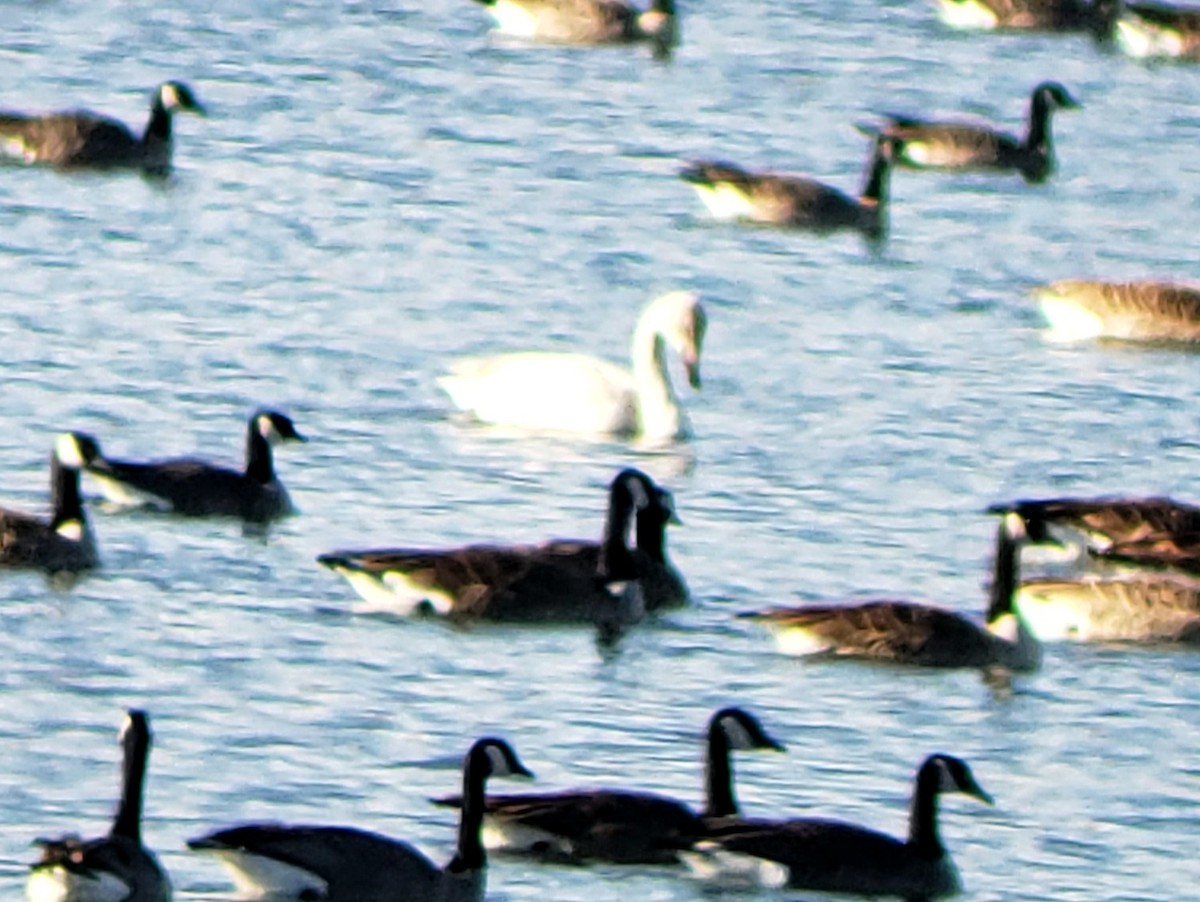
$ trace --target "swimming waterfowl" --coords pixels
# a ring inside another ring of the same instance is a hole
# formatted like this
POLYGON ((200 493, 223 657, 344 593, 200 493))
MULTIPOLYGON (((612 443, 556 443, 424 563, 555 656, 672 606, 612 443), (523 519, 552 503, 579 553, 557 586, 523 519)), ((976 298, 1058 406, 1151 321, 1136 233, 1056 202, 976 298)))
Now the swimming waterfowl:
POLYGON ((707 324, 706 311, 692 292, 671 292, 650 302, 639 317, 632 339, 632 369, 625 369, 596 357, 574 353, 530 352, 460 360, 437 382, 459 408, 482 422, 519 427, 523 429, 600 434, 637 435, 649 441, 668 441, 690 437, 691 427, 667 375, 666 349, 674 351, 683 361, 691 387, 700 388, 700 357, 707 324))
POLYGON ((1119 578, 1064 580, 1036 580, 1023 583, 1018 594, 1018 607, 1034 632, 1041 641, 1184 643, 1200 644, 1200 581, 1177 576, 1151 573, 1137 573, 1119 578))
POLYGON ((1063 341, 1102 339, 1194 344, 1200 342, 1200 290, 1177 283, 1148 281, 1111 282, 1084 280, 1060 280, 1038 288, 1033 293, 1050 328, 1050 338, 1063 341))
POLYGON ((1098 36, 1101 40, 1109 39, 1124 53, 1137 59, 1169 59, 1194 62, 1200 60, 1200 7, 1184 7, 1154 2, 1145 3, 1139 2, 1127 3, 1120 0, 1097 0, 1096 5, 1100 11, 1101 25, 1098 36))
MULTIPOLYGON (((687 805, 661 794, 629 790, 592 789, 538 794, 489 795, 485 801, 484 842, 488 849, 536 855, 558 860, 628 863, 674 863, 680 849, 705 834, 713 827, 737 816, 739 811, 732 783, 731 752, 735 750, 784 750, 783 746, 767 734, 757 719, 741 708, 731 707, 718 710, 710 719, 707 732, 706 805, 702 814, 694 813, 687 805)), ((432 800, 439 806, 460 807, 462 797, 455 796, 432 800)))
POLYGON ((887 232, 888 183, 897 148, 896 142, 887 136, 878 136, 873 143, 862 194, 856 199, 837 189, 807 177, 747 171, 729 163, 700 161, 690 164, 679 175, 693 186, 712 215, 719 220, 739 220, 806 230, 822 233, 845 229, 858 230, 871 240, 881 240, 887 232))
POLYGON ((986 29, 1048 31, 1088 31, 1095 27, 1095 12, 1092 5, 1082 0, 935 0, 940 20, 950 27, 962 29, 986 29))
POLYGON ((686 601, 686 586, 665 557, 664 539, 665 525, 674 519, 672 497, 641 471, 631 468, 620 471, 610 484, 608 512, 601 543, 559 539, 540 545, 475 545, 446 550, 392 549, 335 552, 318 556, 318 562, 345 577, 364 600, 399 614, 435 614, 459 621, 483 620, 518 622, 596 622, 605 618, 614 598, 606 582, 639 579, 642 598, 648 611, 678 606, 686 601), (627 535, 636 514, 639 547, 629 549, 627 535), (603 579, 596 578, 602 553, 609 572, 603 579))
POLYGON ((857 825, 833 820, 803 818, 783 821, 751 820, 730 823, 722 832, 697 844, 695 848, 681 855, 696 875, 711 880, 871 896, 896 896, 914 902, 953 895, 962 889, 958 872, 940 837, 937 825, 938 794, 958 791, 991 805, 993 799, 979 786, 966 762, 949 755, 935 754, 928 757, 917 772, 907 841, 857 825))
POLYGON ((155 856, 141 841, 141 823, 144 778, 151 740, 148 717, 142 710, 130 710, 120 736, 124 752, 121 796, 114 822, 107 836, 84 841, 75 833, 56 839, 39 839, 35 842, 42 847, 42 858, 32 866, 26 886, 26 898, 32 902, 167 902, 171 897, 170 881, 155 856))
POLYGON ((306 441, 289 417, 276 411, 259 410, 250 417, 247 429, 246 464, 242 472, 191 458, 180 458, 138 462, 115 459, 104 456, 94 438, 77 434, 79 438, 89 441, 94 452, 84 463, 84 469, 96 482, 107 501, 120 506, 147 506, 189 517, 231 516, 253 523, 262 523, 295 513, 288 492, 275 474, 271 447, 286 441, 306 441))
POLYGON ((240 892, 251 898, 331 902, 477 902, 484 898, 486 881, 486 854, 480 838, 485 784, 490 777, 533 777, 507 742, 492 737, 477 740, 463 761, 463 796, 466 800, 460 819, 456 855, 442 868, 406 842, 352 827, 290 826, 272 823, 243 824, 188 841, 189 849, 215 854, 229 869, 240 892))
POLYGON ((64 433, 56 440, 50 463, 51 501, 51 518, 47 521, 16 511, 0 509, 0 566, 42 569, 48 573, 73 573, 97 567, 99 563, 94 536, 81 500, 79 484, 79 470, 93 450, 87 438, 64 433))
POLYGON ((168 81, 157 87, 152 99, 150 120, 140 138, 119 121, 87 111, 76 111, 42 115, 0 112, 0 153, 31 163, 49 164, 61 168, 135 168, 154 175, 163 175, 170 171, 173 147, 171 118, 176 111, 207 115, 190 88, 178 81, 168 81))
POLYGON ((678 39, 677 17, 674 0, 652 0, 648 9, 642 10, 623 0, 476 0, 486 7, 496 22, 499 31, 515 36, 550 43, 590 45, 649 42, 659 56, 665 55, 678 39))
POLYGON ((769 609, 742 615, 764 623, 775 634, 782 651, 800 655, 823 654, 901 664, 943 668, 966 667, 1028 672, 1040 667, 1041 647, 1013 605, 1018 582, 1020 547, 1031 538, 1025 519, 1014 513, 1004 517, 998 530, 994 573, 985 625, 952 611, 919 603, 890 600, 841 605, 807 605, 769 609))
POLYGON ((1104 557, 1126 557, 1159 553, 1165 557, 1187 558, 1193 551, 1200 560, 1200 508, 1165 497, 1127 498, 1115 497, 1026 499, 990 506, 987 512, 1004 516, 1015 513, 1028 522, 1035 541, 1056 540, 1061 543, 1084 544, 1090 553, 1104 557))
POLYGON ((882 127, 863 125, 859 128, 868 133, 880 133, 895 139, 897 163, 908 168, 968 171, 1019 172, 1028 183, 1041 183, 1054 171, 1055 163, 1051 127, 1052 112, 1057 109, 1074 109, 1081 106, 1060 83, 1046 82, 1037 86, 1032 93, 1027 133, 1023 141, 990 126, 959 122, 939 122, 888 113, 882 127))

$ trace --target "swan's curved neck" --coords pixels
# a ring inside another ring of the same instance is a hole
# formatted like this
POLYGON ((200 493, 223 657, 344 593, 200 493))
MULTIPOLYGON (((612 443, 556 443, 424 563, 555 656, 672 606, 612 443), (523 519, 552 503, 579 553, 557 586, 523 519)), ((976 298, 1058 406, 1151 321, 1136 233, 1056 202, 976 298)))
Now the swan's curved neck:
POLYGON ((63 465, 56 456, 51 456, 51 503, 52 515, 51 528, 56 529, 63 524, 74 520, 83 523, 84 515, 79 484, 79 471, 63 465))
POLYGON ((945 849, 941 841, 938 828, 938 797, 940 786, 940 775, 937 767, 928 765, 923 766, 918 774, 910 814, 910 822, 908 843, 920 856, 929 860, 936 860, 945 854, 945 849))
POLYGON ((461 811, 456 854, 445 870, 452 873, 480 870, 486 866, 486 856, 480 835, 483 819, 485 803, 484 795, 487 771, 487 762, 478 759, 478 755, 473 751, 468 757, 464 766, 461 811))
POLYGON ((126 731, 124 756, 122 772, 122 790, 117 811, 111 831, 113 835, 121 836, 140 843, 140 829, 143 800, 143 787, 149 747, 149 737, 140 729, 132 726, 126 731))
POLYGON ((709 817, 725 817, 737 814, 739 810, 733 787, 729 740, 723 728, 715 723, 710 726, 707 749, 706 772, 706 808, 705 815, 709 817))
POLYGON ((248 432, 247 438, 245 475, 257 482, 264 485, 273 481, 275 477, 273 466, 273 454, 269 443, 259 430, 256 418, 252 420, 248 432))
POLYGON ((682 424, 678 399, 668 377, 665 342, 656 323, 643 318, 636 327, 632 341, 632 372, 639 405, 640 430, 644 435, 659 436, 675 436, 679 431, 682 424))

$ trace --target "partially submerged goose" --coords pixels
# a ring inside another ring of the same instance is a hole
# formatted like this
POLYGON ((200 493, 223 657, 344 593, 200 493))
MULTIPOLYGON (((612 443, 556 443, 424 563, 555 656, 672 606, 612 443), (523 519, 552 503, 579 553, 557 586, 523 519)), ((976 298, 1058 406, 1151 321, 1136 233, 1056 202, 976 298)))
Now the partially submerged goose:
POLYGON ((1062 341, 1101 339, 1193 344, 1200 343, 1200 289, 1176 283, 1148 281, 1113 282, 1082 280, 1060 280, 1038 288, 1033 293, 1050 328, 1050 338, 1062 341))
POLYGON ((274 471, 272 446, 287 441, 306 441, 289 417, 276 411, 259 410, 250 417, 247 428, 246 465, 242 472, 193 458, 181 458, 136 462, 105 457, 94 439, 83 437, 91 441, 94 454, 85 461, 85 471, 96 481, 107 501, 120 506, 147 506, 185 516, 231 516, 252 523, 262 523, 295 513, 289 495, 274 471))
POLYGON ((994 573, 985 625, 952 611, 914 602, 887 600, 841 605, 809 605, 770 609, 743 615, 762 622, 775 634, 782 651, 801 655, 823 654, 900 664, 933 667, 998 668, 1015 672, 1035 671, 1041 664, 1041 648, 1013 605, 1018 582, 1020 548, 1030 537, 1025 520, 1016 513, 1005 516, 998 530, 994 573))
POLYGON ((667 375, 667 349, 680 356, 692 389, 700 388, 700 358, 708 320, 699 299, 691 292, 671 292, 650 302, 639 317, 632 339, 631 370, 588 355, 575 353, 529 352, 460 360, 437 382, 460 410, 483 422, 536 430, 598 434, 636 435, 649 441, 668 441, 690 437, 691 427, 667 375))
POLYGON ((0 509, 0 566, 42 569, 49 573, 72 573, 97 567, 99 562, 94 537, 82 503, 79 485, 80 469, 93 451, 88 438, 64 433, 56 441, 50 462, 51 518, 47 521, 16 511, 0 509))
POLYGON ((1089 553, 1099 557, 1145 565, 1200 570, 1200 508, 1163 497, 1137 498, 1101 498, 1026 499, 992 506, 988 512, 1006 515, 1016 513, 1028 522, 1036 541, 1057 540, 1064 543, 1082 543, 1089 553))
POLYGON ((641 597, 648 611, 684 604, 687 588, 665 557, 663 535, 666 524, 674 519, 671 496, 640 471, 630 468, 620 471, 610 484, 608 511, 601 542, 557 540, 540 545, 476 545, 444 550, 392 549, 335 552, 319 556, 317 561, 346 578, 363 599, 383 609, 404 614, 436 614, 460 621, 483 620, 519 622, 595 622, 606 619, 614 598, 606 582, 639 580, 641 597), (636 516, 639 547, 629 548, 627 535, 636 516), (607 573, 598 573, 602 559, 607 573))
POLYGON ((831 186, 807 177, 748 171, 729 163, 701 161, 690 164, 679 175, 695 188, 704 204, 715 218, 773 225, 822 233, 845 229, 857 230, 872 240, 881 240, 886 234, 889 179, 896 152, 896 142, 885 136, 878 136, 873 144, 861 196, 854 198, 831 186))
POLYGON ((959 874, 941 840, 937 824, 938 794, 958 791, 991 805, 993 799, 980 787, 966 763, 945 753, 929 756, 918 770, 912 804, 907 841, 858 825, 832 820, 802 818, 783 821, 749 820, 733 823, 681 856, 697 876, 716 881, 872 896, 896 896, 908 900, 928 900, 956 894, 961 888, 959 874))
POLYGON ((467 800, 461 815, 455 856, 441 868, 408 843, 352 827, 290 826, 272 823, 243 824, 188 841, 189 849, 215 854, 229 869, 240 892, 251 898, 332 902, 478 902, 484 898, 486 881, 486 854, 480 839, 485 785, 490 777, 533 777, 506 742, 497 738, 484 738, 474 742, 463 765, 463 797, 467 800))
POLYGON ((1018 606, 1033 631, 1043 641, 1187 643, 1200 645, 1200 581, 1170 575, 1146 573, 1116 579, 1056 580, 1037 580, 1024 583, 1019 590, 1018 606))
POLYGON ((115 819, 108 835, 84 841, 75 833, 56 839, 38 839, 36 843, 42 847, 42 858, 32 866, 26 886, 26 898, 32 902, 167 902, 171 897, 171 883, 153 853, 141 843, 141 821, 144 779, 151 738, 147 714, 138 710, 131 710, 119 737, 124 750, 121 796, 115 819))
MULTIPOLYGON (((669 863, 677 861, 678 849, 706 834, 712 825, 736 817, 739 811, 733 789, 730 752, 737 750, 762 750, 783 751, 783 746, 769 736, 755 717, 738 707, 719 709, 709 721, 707 740, 705 810, 699 815, 678 800, 658 794, 631 790, 594 789, 538 794, 489 795, 485 801, 484 838, 486 848, 573 861, 607 861, 619 863, 669 863)), ((435 804, 456 807, 461 806, 461 796, 433 800, 435 804)))
POLYGON ((1101 39, 1110 39, 1123 53, 1138 59, 1169 59, 1192 62, 1200 61, 1200 8, 1153 2, 1147 3, 1138 2, 1128 3, 1117 0, 1097 0, 1097 6, 1102 12, 1102 25, 1099 30, 1101 39))
POLYGON ((476 0, 488 9, 501 32, 518 37, 549 43, 592 45, 648 42, 659 56, 665 56, 678 40, 678 27, 674 0, 652 0, 648 9, 642 10, 623 0, 476 0))
POLYGON ((1023 140, 985 125, 954 121, 942 122, 892 114, 887 115, 882 126, 860 126, 867 133, 877 132, 895 139, 897 163, 908 168, 972 171, 1018 172, 1029 183, 1041 183, 1053 172, 1055 165, 1050 117, 1055 109, 1075 109, 1080 105, 1061 84, 1047 81, 1037 86, 1032 93, 1027 133, 1023 140))
POLYGON ((188 87, 179 81, 168 81, 159 86, 153 95, 149 121, 140 137, 119 121, 87 111, 76 111, 42 115, 0 112, 0 153, 31 163, 49 164, 61 168, 127 168, 140 169, 151 175, 165 175, 171 169, 172 149, 172 117, 175 112, 190 112, 205 116, 205 110, 188 87))
POLYGON ((1094 29, 1095 13, 1092 5, 1083 0, 936 0, 940 21, 953 28, 977 30, 1087 31, 1094 29))

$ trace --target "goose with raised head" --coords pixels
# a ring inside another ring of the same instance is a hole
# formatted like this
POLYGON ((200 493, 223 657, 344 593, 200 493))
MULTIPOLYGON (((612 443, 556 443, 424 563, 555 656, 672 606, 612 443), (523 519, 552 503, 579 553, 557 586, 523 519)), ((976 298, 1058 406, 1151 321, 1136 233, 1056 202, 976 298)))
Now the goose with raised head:
POLYGON ((639 318, 632 337, 632 369, 626 369, 605 360, 580 353, 528 352, 459 360, 438 383, 458 408, 481 422, 537 431, 632 435, 651 441, 670 441, 689 437, 692 429, 668 376, 666 351, 671 350, 682 359, 691 388, 700 389, 700 357, 707 324, 706 313, 695 293, 679 291, 651 300, 639 318))
POLYGON ((988 125, 955 121, 936 121, 888 113, 882 126, 860 125, 859 129, 870 134, 879 133, 895 139, 897 163, 908 168, 965 171, 1017 172, 1029 183, 1041 183, 1054 171, 1055 163, 1051 125, 1052 113, 1057 109, 1074 109, 1081 106, 1062 85, 1055 82, 1045 82, 1035 87, 1031 96, 1028 129, 1023 140, 988 125))
POLYGON ((273 823, 251 823, 220 830, 188 842, 189 849, 214 854, 227 866, 240 892, 251 898, 331 902, 478 902, 484 898, 486 882, 486 853, 480 837, 486 781, 493 777, 533 777, 507 742, 496 738, 481 738, 472 745, 463 764, 462 791, 466 802, 461 812, 455 856, 441 868, 410 844, 358 828, 330 826, 291 826, 273 823))
POLYGON ((80 491, 80 469, 94 450, 87 437, 67 433, 59 436, 55 443, 50 462, 51 514, 49 521, 17 511, 0 508, 0 566, 41 569, 49 573, 73 573, 97 567, 99 562, 94 536, 82 503, 80 491))
POLYGON ((643 10, 623 0, 476 0, 488 9, 501 33, 547 43, 586 45, 619 44, 641 42, 650 43, 657 55, 666 55, 679 39, 675 0, 653 0, 648 8, 643 10))
POLYGON ((880 240, 886 235, 889 179, 896 153, 896 142, 887 136, 877 136, 873 143, 861 195, 853 198, 840 190, 809 177, 763 172, 752 172, 726 162, 702 161, 691 163, 681 171, 680 178, 693 186, 707 209, 718 220, 734 220, 825 233, 846 229, 858 231, 871 240, 880 240))
MULTIPOLYGON (((784 751, 783 746, 767 734, 757 719, 741 708, 729 707, 713 713, 708 725, 706 751, 706 806, 701 814, 669 796, 634 790, 590 789, 538 794, 489 795, 485 801, 484 843, 490 849, 575 862, 604 861, 619 863, 676 863, 679 849, 705 835, 715 824, 722 824, 739 815, 732 779, 731 752, 746 750, 784 751)), ((458 807, 463 803, 460 795, 432 800, 437 805, 458 807)))
POLYGON ((1152 573, 1136 573, 1118 578, 1067 580, 1040 579, 1022 583, 1016 604, 1040 641, 1164 643, 1200 644, 1200 581, 1180 576, 1152 573))
POLYGON ((1158 60, 1164 59, 1188 62, 1200 61, 1200 7, 1188 7, 1156 2, 1124 2, 1120 0, 1096 0, 1100 24, 1096 35, 1102 41, 1109 40, 1126 55, 1139 59, 1158 60))
POLYGON ((149 121, 140 137, 119 121, 87 111, 76 111, 39 115, 0 111, 0 154, 31 163, 49 164, 64 169, 84 169, 128 168, 139 169, 151 175, 166 175, 170 170, 173 150, 172 119, 175 112, 207 114, 189 87, 178 81, 168 81, 159 86, 153 94, 149 121))
POLYGON ((972 30, 1007 30, 1069 32, 1090 31, 1095 29, 1095 9, 1085 0, 935 0, 940 20, 952 28, 972 30))
POLYGON ((146 506, 189 517, 222 516, 236 517, 251 523, 263 523, 295 513, 288 493, 274 471, 272 447, 286 441, 306 441, 289 417, 276 411, 258 410, 250 417, 247 428, 246 463, 242 472, 194 458, 176 458, 137 462, 105 457, 94 438, 88 437, 94 452, 84 463, 85 472, 95 480, 104 496, 110 503, 120 506, 146 506))
POLYGON ((555 540, 539 545, 474 545, 450 549, 386 549, 334 552, 318 556, 318 562, 346 578, 362 598, 381 609, 402 614, 437 614, 457 621, 558 622, 595 622, 606 619, 614 599, 607 582, 638 580, 647 611, 682 605, 686 600, 686 586, 664 555, 665 524, 674 520, 670 493, 656 485, 645 473, 629 467, 617 474, 610 484, 608 510, 601 542, 555 540), (638 539, 650 547, 628 547, 628 534, 636 517, 638 539), (598 578, 602 555, 607 573, 598 578))
POLYGON ((141 835, 144 778, 151 740, 148 718, 141 710, 130 710, 119 738, 124 752, 121 795, 115 819, 108 835, 84 841, 75 833, 55 839, 37 839, 37 844, 42 847, 42 858, 32 866, 26 886, 26 898, 32 902, 166 902, 171 899, 171 884, 153 852, 143 845, 141 835))
POLYGON ((775 608, 741 615, 762 622, 773 632, 783 652, 800 655, 823 655, 938 668, 996 668, 1013 672, 1035 671, 1041 664, 1041 647, 1013 605, 1018 583, 1020 547, 1032 537, 1023 518, 1015 513, 1003 518, 997 534, 994 573, 984 625, 951 610, 909 601, 883 600, 852 604, 822 604, 775 608))
POLYGON ((1200 289, 1177 283, 1153 281, 1112 282, 1088 280, 1059 280, 1037 288, 1033 293, 1042 314, 1050 327, 1049 337, 1060 342, 1099 339, 1195 345, 1200 342, 1200 289))
POLYGON ((939 793, 960 792, 992 805, 992 798, 979 786, 966 762, 947 754, 933 754, 924 761, 917 773, 907 841, 862 826, 834 820, 805 818, 777 821, 751 819, 727 824, 725 828, 680 855, 697 876, 718 882, 743 883, 774 888, 787 887, 812 891, 849 893, 864 896, 895 896, 915 902, 953 895, 962 889, 957 869, 941 840, 937 822, 939 793))

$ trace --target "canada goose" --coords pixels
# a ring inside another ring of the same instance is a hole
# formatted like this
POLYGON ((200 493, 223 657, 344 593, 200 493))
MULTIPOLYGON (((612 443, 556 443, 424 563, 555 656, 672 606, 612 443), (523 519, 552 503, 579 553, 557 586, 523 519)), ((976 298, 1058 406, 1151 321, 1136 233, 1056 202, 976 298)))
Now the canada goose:
POLYGON ((858 230, 871 240, 881 240, 887 232, 888 184, 897 144, 885 135, 874 140, 861 196, 855 199, 837 189, 807 177, 749 172, 729 163, 697 161, 681 171, 680 177, 693 186, 712 215, 719 220, 740 220, 825 233, 842 229, 858 230))
POLYGON ((708 320, 699 299, 691 292, 671 292, 650 302, 639 317, 632 339, 632 366, 629 370, 589 355, 574 353, 530 352, 460 360, 437 382, 457 407, 483 422, 515 426, 525 429, 602 434, 637 435, 647 440, 667 441, 689 437, 692 429, 667 376, 666 349, 672 349, 683 361, 691 387, 700 388, 700 357, 708 320))
POLYGON ((140 138, 121 122, 86 111, 65 112, 40 116, 0 111, 0 153, 18 158, 28 163, 43 163, 62 168, 137 168, 154 175, 165 175, 171 168, 172 146, 172 114, 180 111, 207 115, 189 87, 177 81, 168 81, 159 86, 153 95, 150 120, 140 138))
POLYGON ((638 579, 647 610, 678 606, 687 601, 686 587, 663 553, 665 524, 674 520, 671 496, 640 471, 630 468, 620 471, 610 484, 608 512, 601 543, 559 539, 540 545, 476 545, 444 550, 392 549, 335 552, 318 556, 318 562, 345 577, 364 600, 402 614, 434 613, 460 621, 481 620, 520 622, 595 622, 613 601, 605 581, 638 579), (633 515, 638 514, 638 541, 645 539, 649 548, 628 548, 627 535, 633 515), (609 574, 597 579, 602 547, 609 574))
POLYGON ((1102 40, 1110 40, 1124 53, 1137 59, 1173 59, 1183 61, 1200 61, 1200 8, 1179 6, 1154 2, 1139 2, 1127 3, 1120 0, 1096 0, 1101 22, 1097 36, 1102 40))
POLYGON ((291 419, 278 411, 259 410, 248 421, 245 470, 240 472, 192 458, 182 458, 135 462, 105 457, 91 438, 94 454, 85 460, 84 469, 98 484, 104 497, 113 504, 124 506, 146 505, 185 516, 231 516, 255 523, 262 523, 295 513, 288 493, 275 474, 271 446, 286 441, 307 441, 296 430, 291 419))
POLYGON ((1069 581, 1061 580, 1038 580, 1026 582, 1020 587, 1017 603, 1023 615, 1038 638, 1044 641, 1117 642, 1167 642, 1200 643, 1200 581, 1163 574, 1140 573, 1125 577, 1069 581))
POLYGON ((87 437, 64 434, 57 438, 50 462, 51 518, 46 521, 15 511, 0 509, 0 566, 34 568, 53 573, 77 572, 98 566, 99 561, 94 537, 81 501, 79 485, 79 469, 92 451, 87 437))
POLYGON ((1062 341, 1104 339, 1193 344, 1200 342, 1200 290, 1180 284, 1148 281, 1112 282, 1081 280, 1060 280, 1038 288, 1033 292, 1041 311, 1050 326, 1050 338, 1062 341))
MULTIPOLYGON (((740 708, 731 707, 718 710, 710 719, 707 732, 706 783, 706 807, 700 815, 671 797, 639 791, 598 789, 539 794, 489 795, 485 801, 484 842, 488 849, 533 854, 574 861, 602 860, 618 863, 676 863, 679 849, 704 835, 712 823, 722 823, 739 813, 732 783, 731 752, 735 750, 784 750, 783 746, 769 736, 755 717, 740 708)), ((431 800, 438 806, 459 807, 462 803, 460 795, 431 800)))
POLYGON ((1082 0, 935 0, 938 7, 938 14, 943 23, 953 28, 1049 31, 1086 31, 1094 28, 1095 15, 1092 5, 1082 0))
POLYGON ((810 605, 769 609, 742 615, 766 623, 785 652, 802 655, 823 654, 931 667, 1000 668, 1015 672, 1032 672, 1040 666, 1041 652, 1039 644, 1013 606, 1018 580, 1019 547, 1030 538, 1025 520, 1013 513, 1003 519, 998 531, 994 573, 986 622, 983 626, 956 612, 933 606, 903 601, 883 600, 851 605, 810 605))
POLYGON ((649 42, 658 56, 665 56, 678 41, 678 27, 674 0, 652 0, 649 8, 644 11, 623 0, 476 0, 486 7, 495 20, 499 31, 515 36, 550 43, 589 45, 649 42))
POLYGON ((1102 498, 1082 498, 1030 499, 993 505, 988 512, 1006 515, 1014 512, 1024 518, 1038 538, 1033 541, 1083 542, 1088 552, 1097 557, 1137 564, 1200 571, 1200 509, 1165 497, 1137 498, 1102 498))
POLYGON ((408 843, 351 827, 291 826, 269 823, 243 824, 188 841, 190 849, 216 854, 229 869, 240 892, 252 898, 268 897, 283 900, 321 900, 325 902, 475 902, 484 898, 486 879, 486 853, 480 839, 485 783, 491 777, 533 777, 507 743, 497 738, 480 738, 470 748, 463 765, 463 797, 467 800, 460 818, 456 855, 441 869, 408 843))
POLYGON ((1055 109, 1073 109, 1081 106, 1061 84, 1046 82, 1037 86, 1032 93, 1027 134, 1023 141, 989 126, 960 122, 938 122, 887 113, 882 128, 863 124, 859 129, 868 133, 881 133, 894 139, 897 147, 897 164, 911 168, 971 171, 1019 172, 1028 183, 1041 183, 1053 172, 1055 165, 1050 118, 1055 109))
POLYGON ((907 841, 860 826, 839 821, 803 818, 783 821, 751 820, 730 823, 718 833, 681 855, 697 875, 708 879, 746 882, 771 887, 788 887, 825 892, 843 892, 866 896, 896 896, 909 900, 927 900, 955 894, 961 887, 958 873, 939 836, 937 825, 937 798, 940 793, 961 792, 991 805, 993 799, 979 786, 966 763, 946 754, 929 755, 917 773, 907 841))
POLYGON ((57 839, 37 839, 36 844, 42 847, 42 858, 32 866, 26 886, 26 897, 32 902, 166 902, 171 898, 170 882, 155 856, 141 841, 141 821, 144 779, 151 738, 147 715, 139 710, 130 710, 120 736, 124 754, 121 795, 115 819, 107 836, 85 841, 73 833, 57 839))

